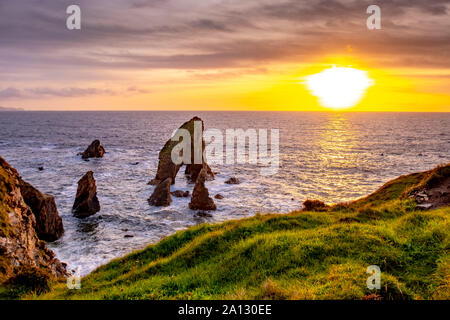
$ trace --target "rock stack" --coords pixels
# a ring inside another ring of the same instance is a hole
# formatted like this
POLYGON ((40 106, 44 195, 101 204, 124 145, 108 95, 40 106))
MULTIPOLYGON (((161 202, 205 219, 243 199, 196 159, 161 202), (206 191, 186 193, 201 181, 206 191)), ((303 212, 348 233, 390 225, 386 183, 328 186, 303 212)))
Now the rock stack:
POLYGON ((88 171, 78 182, 78 187, 76 196, 74 204, 72 210, 74 216, 80 218, 84 218, 92 215, 101 210, 99 201, 97 197, 97 193, 95 180, 92 171, 88 171))
POLYGON ((155 206, 169 206, 172 201, 171 196, 170 190, 171 182, 171 178, 169 177, 157 185, 153 193, 149 199, 148 200, 149 204, 155 206))
POLYGON ((54 197, 50 195, 42 193, 30 184, 20 179, 19 180, 20 191, 25 202, 31 209, 34 214, 36 221, 35 229, 39 239, 47 241, 54 241, 61 237, 64 231, 62 219, 59 215, 54 197))
POLYGON ((80 153, 83 159, 94 158, 99 158, 103 157, 105 153, 105 149, 104 148, 101 144, 99 140, 94 140, 84 152, 80 153))
POLYGON ((207 178, 207 169, 203 168, 200 172, 196 181, 189 206, 190 209, 195 210, 216 210, 216 206, 213 200, 209 195, 209 192, 205 185, 205 182, 207 178))
MULTIPOLYGON (((185 174, 188 179, 188 181, 195 184, 190 207, 202 210, 216 210, 214 202, 209 196, 208 190, 205 186, 205 181, 214 179, 214 174, 204 158, 205 142, 203 138, 204 124, 200 118, 195 117, 182 125, 179 129, 187 130, 190 134, 191 156, 190 163, 175 164, 172 160, 172 150, 181 142, 177 141, 168 140, 160 152, 157 172, 155 178, 148 183, 157 186, 148 201, 150 205, 159 206, 168 206, 171 201, 170 184, 175 184, 175 180, 178 172, 183 165, 186 164, 185 174), (202 156, 201 163, 194 163, 195 157, 196 137, 201 138, 201 154, 202 156), (200 132, 195 132, 195 128, 200 128, 200 132), (168 180, 171 183, 168 185, 168 180)), ((171 194, 176 197, 188 197, 190 192, 184 192, 177 190, 171 194)))
MULTIPOLYGON (((171 177, 172 184, 175 184, 175 179, 177 174, 183 163, 178 165, 174 164, 171 157, 173 148, 181 142, 177 141, 173 141, 169 139, 159 153, 159 159, 157 172, 155 178, 150 181, 149 184, 156 185, 167 178, 171 177)), ((194 131, 195 123, 196 121, 201 122, 202 150, 202 156, 205 149, 205 142, 203 138, 204 123, 200 118, 195 117, 182 125, 179 129, 184 129, 190 132, 191 140, 191 163, 186 165, 185 173, 190 181, 194 184, 200 171, 204 167, 206 167, 208 179, 214 179, 214 175, 210 168, 206 162, 206 159, 202 158, 202 164, 194 164, 194 151, 195 146, 194 131)))

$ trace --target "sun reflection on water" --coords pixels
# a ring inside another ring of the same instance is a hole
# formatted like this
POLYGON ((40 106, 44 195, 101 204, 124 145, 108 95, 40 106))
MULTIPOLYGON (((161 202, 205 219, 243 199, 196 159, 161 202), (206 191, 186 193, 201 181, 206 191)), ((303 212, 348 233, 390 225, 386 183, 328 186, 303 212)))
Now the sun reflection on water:
POLYGON ((318 176, 317 184, 323 186, 330 191, 348 191, 350 189, 356 192, 361 188, 357 185, 349 185, 349 181, 342 174, 343 171, 350 172, 355 172, 360 170, 361 160, 361 154, 365 148, 361 145, 360 132, 349 119, 349 115, 342 113, 329 113, 326 125, 320 129, 316 143, 318 161, 321 170, 318 176))

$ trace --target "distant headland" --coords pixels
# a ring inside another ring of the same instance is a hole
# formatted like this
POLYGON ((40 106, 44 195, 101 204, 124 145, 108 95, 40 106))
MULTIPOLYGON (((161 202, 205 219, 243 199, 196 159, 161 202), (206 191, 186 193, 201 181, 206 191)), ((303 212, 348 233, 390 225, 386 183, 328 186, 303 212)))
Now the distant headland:
POLYGON ((5 111, 26 111, 22 108, 16 108, 4 107, 0 106, 0 112, 5 111))

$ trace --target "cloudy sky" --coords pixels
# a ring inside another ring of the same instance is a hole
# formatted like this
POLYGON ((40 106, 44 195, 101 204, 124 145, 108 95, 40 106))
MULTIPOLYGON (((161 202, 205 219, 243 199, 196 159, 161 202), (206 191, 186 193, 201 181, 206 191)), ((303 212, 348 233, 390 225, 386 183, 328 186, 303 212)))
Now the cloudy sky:
POLYGON ((304 78, 331 66, 349 66, 367 71, 375 83, 353 110, 372 111, 450 111, 450 0, 391 0, 387 1, 343 0, 320 1, 316 0, 109 0, 34 0, 0 0, 0 106, 25 108, 31 110, 138 110, 155 109, 162 110, 199 109, 222 110, 323 110, 318 101, 306 88, 304 78), (66 25, 66 8, 73 3, 79 5, 82 13, 80 30, 67 30, 66 25), (382 30, 367 30, 367 7, 372 4, 380 5, 382 15, 382 30))

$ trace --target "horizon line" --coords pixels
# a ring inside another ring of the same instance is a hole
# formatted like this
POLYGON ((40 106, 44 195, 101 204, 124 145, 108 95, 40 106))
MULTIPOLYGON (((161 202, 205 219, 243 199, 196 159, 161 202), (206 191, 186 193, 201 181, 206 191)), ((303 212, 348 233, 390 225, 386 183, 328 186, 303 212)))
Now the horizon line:
POLYGON ((244 110, 232 110, 228 109, 218 110, 210 110, 188 109, 190 110, 182 109, 171 109, 167 110, 161 109, 152 109, 148 110, 136 109, 97 109, 91 110, 77 109, 69 110, 59 109, 55 110, 41 109, 32 110, 28 109, 6 110, 1 110, 0 108, 0 113, 15 112, 305 112, 328 113, 450 113, 450 111, 375 111, 353 110, 250 110, 252 109, 244 110))

